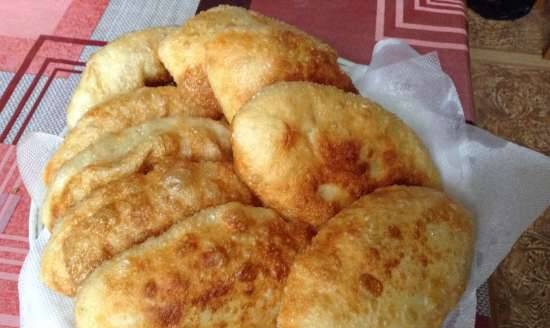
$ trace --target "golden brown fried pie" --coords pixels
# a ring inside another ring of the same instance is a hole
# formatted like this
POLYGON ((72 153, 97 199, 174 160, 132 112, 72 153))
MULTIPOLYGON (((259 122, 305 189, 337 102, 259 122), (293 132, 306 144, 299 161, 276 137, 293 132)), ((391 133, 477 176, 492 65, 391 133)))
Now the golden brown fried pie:
POLYGON ((54 228, 52 236, 42 256, 42 279, 51 288, 66 295, 74 295, 77 288, 90 272, 106 260, 143 241, 149 237, 157 235, 169 228, 173 223, 204 208, 238 200, 245 204, 253 204, 253 198, 247 187, 236 177, 230 162, 191 162, 172 157, 164 159, 145 174, 141 172, 135 173, 127 177, 111 182, 95 191, 87 198, 80 202, 63 217, 54 228))
POLYGON ((92 191, 100 186, 138 171, 146 171, 154 164, 164 157, 169 156, 177 156, 191 160, 212 160, 231 161, 230 131, 225 123, 205 118, 188 116, 184 114, 150 121, 121 131, 117 133, 107 134, 65 163, 58 171, 53 182, 48 190, 41 212, 42 221, 47 228, 51 230, 56 219, 64 214, 66 210, 84 198, 92 191))
POLYGON ((358 94, 349 77, 340 69, 334 48, 286 23, 237 7, 221 6, 200 13, 179 27, 154 28, 126 34, 96 52, 89 61, 67 110, 69 133, 43 172, 47 191, 40 218, 52 233, 41 259, 41 278, 52 290, 69 297, 76 296, 75 321, 77 328, 246 327, 307 328, 340 327, 437 328, 457 303, 466 286, 473 249, 473 223, 467 211, 443 194, 439 172, 417 134, 396 116, 358 94))
POLYGON ((363 197, 341 212, 323 226, 306 251, 297 258, 291 270, 284 293, 282 307, 278 320, 278 328, 371 327, 403 328, 407 327, 440 328, 447 314, 457 303, 464 291, 469 273, 473 244, 473 222, 467 212, 441 192, 426 188, 398 186, 383 188, 363 197))
POLYGON ((306 82, 281 82, 265 88, 243 107, 234 119, 232 141, 236 171, 247 185, 258 195, 265 205, 274 209, 287 218, 301 220, 317 226, 322 224, 339 211, 361 196, 379 187, 395 184, 418 185, 438 188, 440 184, 439 174, 428 152, 414 132, 395 116, 367 99, 332 87, 306 82))
POLYGON ((245 9, 228 6, 221 6, 202 12, 185 22, 183 26, 172 33, 160 44, 159 56, 167 69, 174 78, 179 88, 185 89, 194 94, 197 101, 207 107, 222 111, 209 85, 206 73, 206 54, 205 45, 215 35, 231 26, 242 25, 257 27, 265 23, 267 19, 260 15, 252 14, 245 9))
POLYGON ((286 222, 270 209, 250 207, 237 203, 228 204, 205 210, 176 224, 161 236, 152 238, 105 263, 89 276, 77 294, 75 313, 77 328, 98 327, 106 328, 119 327, 275 327, 281 296, 287 275, 295 256, 305 245, 311 236, 311 230, 302 225, 286 222))
POLYGON ((193 100, 193 95, 171 86, 165 87, 145 87, 110 99, 94 107, 84 114, 74 128, 70 130, 61 146, 50 160, 44 172, 44 179, 46 186, 50 185, 58 169, 65 163, 105 134, 118 132, 126 128, 140 124, 147 121, 183 113, 192 116, 206 117, 216 119, 221 118, 222 113, 200 105, 193 100))
POLYGON ((173 80, 160 61, 157 53, 159 44, 170 32, 174 31, 175 27, 160 27, 147 29, 126 34, 108 44, 93 54, 87 63, 84 71, 67 109, 67 124, 69 128, 73 128, 82 116, 95 105, 117 95, 148 85, 160 85, 169 83, 173 80))
POLYGON ((228 121, 232 120, 233 116, 244 103, 263 87, 278 81, 293 80, 305 80, 334 85, 349 91, 355 90, 350 80, 340 69, 337 63, 337 54, 332 48, 318 40, 289 25, 245 9, 227 6, 220 6, 195 16, 183 25, 181 29, 173 33, 162 42, 159 51, 160 58, 174 77, 179 87, 187 88, 212 105, 217 107, 218 100, 228 121))
POLYGON ((222 108, 226 118, 230 123, 239 109, 253 96, 264 87, 279 81, 309 81, 328 85, 332 85, 347 91, 355 91, 353 84, 347 75, 341 71, 337 63, 337 54, 332 48, 316 39, 290 26, 273 21, 270 25, 253 29, 245 27, 236 27, 220 33, 207 44, 206 61, 208 80, 212 89, 222 108))

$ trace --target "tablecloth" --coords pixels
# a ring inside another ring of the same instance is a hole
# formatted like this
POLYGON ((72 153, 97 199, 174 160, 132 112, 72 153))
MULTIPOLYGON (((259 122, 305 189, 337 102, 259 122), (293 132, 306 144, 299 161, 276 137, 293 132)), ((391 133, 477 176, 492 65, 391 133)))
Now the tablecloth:
MULTIPOLYGON (((107 42, 126 32, 150 26, 180 24, 197 12, 222 3, 227 3, 249 8, 293 24, 329 43, 337 49, 340 56, 361 63, 368 63, 374 42, 384 38, 395 37, 405 40, 422 53, 437 51, 444 69, 455 82, 468 120, 474 120, 470 81, 465 8, 463 0, 365 0, 361 1, 267 0, 193 0, 189 1, 169 0, 150 1, 114 0, 20 0, 0 3, 0 117, 0 327, 19 327, 17 287, 18 273, 28 249, 27 234, 30 199, 20 179, 15 160, 15 145, 23 134, 35 130, 59 135, 65 125, 64 110, 79 79, 80 71, 91 53, 107 42)), ((489 327, 486 292, 480 290, 477 327, 489 327)))

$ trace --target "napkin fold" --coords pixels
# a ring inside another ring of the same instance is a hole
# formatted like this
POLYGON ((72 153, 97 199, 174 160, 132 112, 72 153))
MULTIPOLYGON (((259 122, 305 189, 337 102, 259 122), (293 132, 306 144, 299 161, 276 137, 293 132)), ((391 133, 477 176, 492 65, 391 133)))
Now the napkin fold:
MULTIPOLYGON (((452 80, 442 70, 436 53, 421 55, 402 41, 389 39, 378 42, 374 48, 370 67, 340 59, 341 66, 351 77, 361 94, 372 99, 397 115, 416 131, 430 151, 441 173, 446 191, 454 198, 465 205, 475 216, 477 231, 475 252, 469 284, 459 305, 446 319, 445 328, 474 328, 476 299, 475 290, 488 278, 522 233, 550 204, 550 159, 544 155, 506 141, 465 123, 461 104, 452 80)), ((30 251, 20 273, 19 287, 21 327, 54 327, 69 328, 73 326, 73 300, 59 295, 50 290, 40 282, 39 274, 41 253, 49 237, 49 232, 42 230, 37 239, 31 232, 30 251)), ((46 161, 59 143, 59 139, 41 134, 29 134, 20 142, 17 154, 24 182, 31 195, 34 206, 42 201, 44 190, 41 178, 41 172, 46 161)), ((31 210, 30 224, 37 226, 37 207, 31 210)))

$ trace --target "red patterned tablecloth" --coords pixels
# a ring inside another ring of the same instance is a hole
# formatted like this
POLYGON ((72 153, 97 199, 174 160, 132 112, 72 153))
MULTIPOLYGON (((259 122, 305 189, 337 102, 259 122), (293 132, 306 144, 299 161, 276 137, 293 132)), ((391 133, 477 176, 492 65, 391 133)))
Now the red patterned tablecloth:
MULTIPOLYGON (((176 15, 177 6, 184 6, 186 10, 200 11, 221 3, 230 3, 250 8, 293 24, 328 42, 336 48, 341 56, 360 63, 369 63, 373 44, 378 40, 391 37, 404 39, 422 53, 437 51, 444 69, 455 82, 464 107, 466 117, 472 121, 472 104, 464 4, 462 0, 365 0, 361 1, 267 0, 231 0, 227 1, 211 0, 182 4, 176 0, 161 0, 137 9, 129 1, 84 0, 0 1, 0 125, 0 327, 19 327, 17 287, 18 273, 28 249, 27 234, 30 199, 21 181, 15 159, 15 144, 24 133, 30 130, 42 130, 48 132, 58 132, 63 125, 62 116, 63 106, 55 102, 57 98, 71 96, 63 90, 71 87, 71 79, 76 79, 87 47, 97 47, 129 28, 163 23, 178 24, 194 12, 176 15), (136 19, 142 25, 134 25, 136 19)), ((488 327, 488 318, 479 315, 477 327, 488 327)))

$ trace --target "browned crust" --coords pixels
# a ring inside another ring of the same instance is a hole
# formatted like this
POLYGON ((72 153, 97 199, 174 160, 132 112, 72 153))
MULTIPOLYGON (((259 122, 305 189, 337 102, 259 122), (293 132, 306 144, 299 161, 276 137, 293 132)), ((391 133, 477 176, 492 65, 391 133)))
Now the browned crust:
POLYGON ((427 151, 413 131, 396 117, 368 100, 330 87, 304 82, 283 82, 266 88, 245 105, 232 124, 233 132, 232 140, 235 168, 242 179, 259 197, 266 205, 275 209, 287 218, 305 221, 316 226, 320 225, 354 200, 380 187, 396 184, 429 186, 440 188, 439 174, 427 151))
POLYGON ((274 327, 284 285, 294 258, 305 246, 311 237, 310 229, 304 225, 286 222, 272 210, 250 207, 235 203, 228 204, 205 210, 175 225, 161 236, 151 239, 108 262, 92 274, 78 293, 76 307, 76 320, 78 327, 133 327, 137 326, 162 327, 274 327), (128 316, 136 321, 121 326, 114 323, 121 316, 128 316))
MULTIPOLYGON (((45 250, 42 261, 42 277, 50 288, 67 295, 74 295, 77 288, 88 275, 103 262, 152 236, 159 235, 177 221, 202 209, 232 201, 239 201, 246 204, 254 204, 254 198, 248 189, 236 176, 230 162, 190 162, 172 157, 163 159, 149 168, 103 186, 73 208, 59 221, 45 250)), ((215 264, 219 259, 214 256, 204 260, 208 263, 215 264)))
POLYGON ((342 211, 322 227, 306 251, 297 257, 288 278, 278 323, 279 328, 336 327, 381 327, 385 325, 395 327, 418 327, 435 328, 440 327, 450 310, 455 307, 465 289, 468 278, 473 250, 474 234, 473 221, 465 209, 451 200, 443 192, 421 187, 394 186, 380 189, 369 195, 363 197, 342 211))

